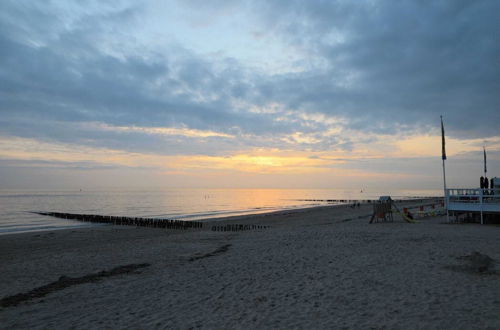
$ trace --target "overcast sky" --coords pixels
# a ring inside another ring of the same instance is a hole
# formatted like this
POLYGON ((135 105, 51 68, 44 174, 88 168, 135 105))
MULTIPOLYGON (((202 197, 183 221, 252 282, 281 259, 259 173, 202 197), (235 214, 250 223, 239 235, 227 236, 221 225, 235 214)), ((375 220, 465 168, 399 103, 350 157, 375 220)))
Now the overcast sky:
POLYGON ((447 134, 449 186, 477 186, 483 171, 483 145, 488 151, 488 176, 500 176, 500 1, 221 1, 43 1, 1 0, 0 9, 0 188, 69 188, 105 186, 220 187, 293 187, 297 188, 364 187, 432 189, 441 187, 442 177, 439 115, 443 115, 447 134))

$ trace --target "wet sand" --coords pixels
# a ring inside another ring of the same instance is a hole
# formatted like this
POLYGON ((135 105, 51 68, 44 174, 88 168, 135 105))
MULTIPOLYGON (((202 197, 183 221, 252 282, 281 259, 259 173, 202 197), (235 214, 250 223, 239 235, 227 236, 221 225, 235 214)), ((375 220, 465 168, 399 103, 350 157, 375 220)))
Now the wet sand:
POLYGON ((447 329, 500 328, 500 227, 469 224, 444 224, 444 217, 425 219, 416 224, 408 224, 396 215, 393 223, 368 224, 372 205, 365 205, 360 208, 338 207, 323 207, 232 218, 208 222, 205 228, 226 223, 270 225, 270 229, 235 232, 216 232, 208 230, 171 230, 117 226, 108 226, 0 236, 0 299, 38 290, 41 295, 25 294, 21 300, 3 304, 0 311, 0 328, 173 328, 178 329, 201 328, 215 329, 254 328, 308 329, 333 328, 432 328, 447 329), (486 269, 479 269, 472 259, 475 251, 494 259, 486 269))

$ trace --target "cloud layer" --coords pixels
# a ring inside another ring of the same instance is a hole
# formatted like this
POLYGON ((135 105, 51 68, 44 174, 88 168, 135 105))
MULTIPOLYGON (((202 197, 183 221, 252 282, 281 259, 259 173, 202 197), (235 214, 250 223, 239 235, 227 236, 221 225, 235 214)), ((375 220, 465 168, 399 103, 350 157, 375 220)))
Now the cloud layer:
MULTIPOLYGON (((388 139, 439 134, 439 115, 444 114, 448 135, 458 140, 498 141, 500 122, 500 79, 498 31, 499 1, 420 1, 416 2, 370 1, 285 1, 211 2, 210 6, 198 1, 142 4, 138 7, 135 2, 97 2, 84 5, 67 2, 44 4, 26 1, 1 1, 0 7, 0 134, 5 138, 22 138, 36 141, 164 156, 201 156, 226 157, 263 150, 282 150, 319 157, 328 152, 368 157, 362 150, 384 143, 388 139)), ((497 152, 497 145, 492 143, 492 153, 497 152)), ((12 157, 4 149, 3 158, 12 157)))

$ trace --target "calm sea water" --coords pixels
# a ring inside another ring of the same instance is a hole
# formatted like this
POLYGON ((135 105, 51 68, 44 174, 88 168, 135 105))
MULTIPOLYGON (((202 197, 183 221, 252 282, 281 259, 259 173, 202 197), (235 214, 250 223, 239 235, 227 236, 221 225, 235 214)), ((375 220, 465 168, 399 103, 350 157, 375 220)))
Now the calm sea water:
POLYGON ((47 211, 91 214, 178 219, 191 220, 229 216, 315 206, 329 204, 324 200, 341 199, 351 200, 362 199, 376 199, 381 195, 391 195, 396 198, 423 196, 439 196, 441 191, 431 190, 385 192, 333 189, 167 189, 146 191, 136 190, 62 191, 54 191, 0 190, 0 234, 90 226, 88 224, 70 220, 59 219, 33 214, 29 211, 47 211))

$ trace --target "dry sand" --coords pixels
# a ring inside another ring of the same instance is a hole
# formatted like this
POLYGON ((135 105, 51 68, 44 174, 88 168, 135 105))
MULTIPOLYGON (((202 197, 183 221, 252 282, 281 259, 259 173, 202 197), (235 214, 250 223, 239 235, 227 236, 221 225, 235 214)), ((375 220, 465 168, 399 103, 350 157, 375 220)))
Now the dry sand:
POLYGON ((239 232, 186 231, 107 226, 92 228, 0 236, 0 299, 39 288, 40 296, 0 308, 0 327, 5 329, 22 328, 156 328, 179 329, 199 328, 218 329, 323 329, 340 328, 453 329, 500 329, 500 227, 464 224, 458 225, 443 224, 444 218, 427 219, 411 225, 396 217, 393 223, 368 224, 371 207, 367 205, 355 210, 345 207, 327 207, 242 217, 217 222, 229 222, 272 225, 271 229, 239 232), (143 268, 115 268, 132 264, 142 264, 143 268))

